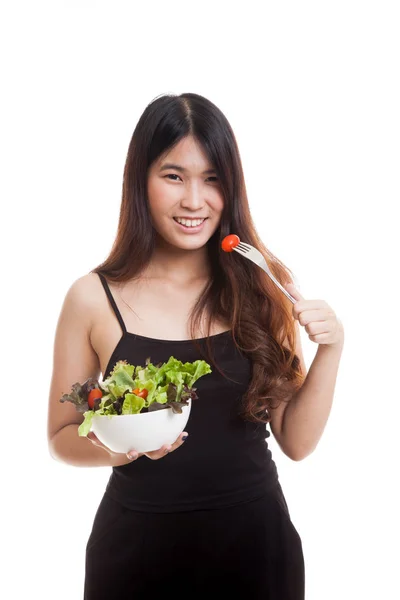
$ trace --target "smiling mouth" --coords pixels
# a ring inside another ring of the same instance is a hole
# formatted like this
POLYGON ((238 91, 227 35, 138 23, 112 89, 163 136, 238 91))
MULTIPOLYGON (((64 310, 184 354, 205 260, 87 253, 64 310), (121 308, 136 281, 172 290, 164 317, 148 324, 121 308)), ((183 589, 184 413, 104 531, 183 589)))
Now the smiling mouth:
POLYGON ((174 220, 181 225, 189 228, 192 227, 194 228, 199 226, 202 225, 207 218, 187 218, 173 217, 174 220))

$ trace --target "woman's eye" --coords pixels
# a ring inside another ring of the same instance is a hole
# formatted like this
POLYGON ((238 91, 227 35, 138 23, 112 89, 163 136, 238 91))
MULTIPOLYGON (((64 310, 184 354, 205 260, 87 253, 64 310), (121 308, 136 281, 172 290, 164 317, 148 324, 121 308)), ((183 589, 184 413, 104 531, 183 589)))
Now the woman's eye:
MULTIPOLYGON (((181 178, 176 174, 170 174, 166 175, 166 177, 170 177, 171 178, 176 177, 181 178)), ((208 179, 216 181, 218 181, 218 177, 214 176, 210 177, 208 179)), ((174 181, 176 181, 176 179, 171 179, 174 181)))

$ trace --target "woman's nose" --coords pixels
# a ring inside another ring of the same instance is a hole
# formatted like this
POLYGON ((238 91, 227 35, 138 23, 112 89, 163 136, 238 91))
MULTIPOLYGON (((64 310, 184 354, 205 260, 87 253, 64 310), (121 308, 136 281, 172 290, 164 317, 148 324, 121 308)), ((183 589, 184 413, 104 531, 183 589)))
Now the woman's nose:
POLYGON ((185 190, 182 197, 181 202, 182 207, 186 207, 193 210, 201 208, 204 206, 205 202, 204 190, 196 186, 194 186, 189 189, 185 190))

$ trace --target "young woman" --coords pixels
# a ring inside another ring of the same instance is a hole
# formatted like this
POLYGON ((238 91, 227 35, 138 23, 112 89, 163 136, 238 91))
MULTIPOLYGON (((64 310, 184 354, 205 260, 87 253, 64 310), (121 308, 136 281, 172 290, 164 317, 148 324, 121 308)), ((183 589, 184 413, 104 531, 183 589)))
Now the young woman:
POLYGON ((304 564, 301 539, 291 519, 267 441, 269 426, 283 452, 294 460, 301 460, 316 447, 329 414, 343 341, 343 328, 330 307, 322 300, 304 300, 292 285, 287 288, 297 300, 294 306, 261 269, 236 253, 224 253, 221 249, 222 238, 233 233, 259 249, 282 284, 292 281, 289 270, 261 243, 250 215, 239 151, 231 127, 222 112, 211 102, 198 94, 161 95, 147 106, 134 131, 125 164, 121 210, 117 236, 109 257, 94 270, 75 281, 67 292, 57 326, 48 418, 49 447, 53 457, 77 466, 112 466, 112 473, 94 519, 86 550, 85 600, 157 599, 178 593, 190 598, 229 597, 251 599, 304 600, 304 564), (198 399, 194 401, 187 427, 173 445, 142 455, 133 448, 127 455, 113 453, 90 432, 89 439, 76 434, 83 417, 71 404, 58 401, 75 381, 107 375, 119 359, 140 366, 148 356, 154 364, 166 361, 171 355, 182 361, 208 360, 213 371, 196 383, 198 399), (298 321, 320 347, 307 376, 300 341, 298 321))

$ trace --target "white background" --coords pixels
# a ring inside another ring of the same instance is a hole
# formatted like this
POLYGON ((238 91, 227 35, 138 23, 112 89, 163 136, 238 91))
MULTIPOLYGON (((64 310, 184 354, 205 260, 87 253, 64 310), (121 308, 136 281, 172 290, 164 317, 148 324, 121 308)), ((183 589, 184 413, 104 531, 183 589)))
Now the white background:
MULTIPOLYGON (((398 485, 399 349, 398 219, 400 150, 399 31, 398 3, 385 1, 219 2, 153 2, 149 3, 84 1, 24 3, 10 0, 1 4, 1 117, 2 399, 2 492, 3 598, 77 599, 82 597, 85 546, 96 510, 110 473, 108 468, 76 469, 51 460, 47 449, 46 422, 55 326, 68 286, 107 257, 116 232, 121 196, 123 167, 132 132, 145 106, 160 93, 196 92, 209 98, 225 113, 236 134, 241 152, 252 214, 265 244, 297 275, 303 297, 326 300, 345 325, 345 341, 330 419, 316 451, 302 462, 291 462, 269 438, 293 521, 302 538, 306 564, 306 600, 399 599, 398 575, 399 503, 398 485)), ((302 329, 303 352, 309 367, 317 347, 302 329)))

